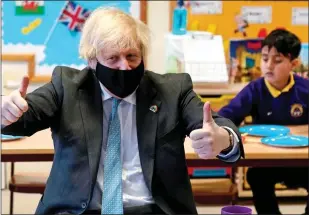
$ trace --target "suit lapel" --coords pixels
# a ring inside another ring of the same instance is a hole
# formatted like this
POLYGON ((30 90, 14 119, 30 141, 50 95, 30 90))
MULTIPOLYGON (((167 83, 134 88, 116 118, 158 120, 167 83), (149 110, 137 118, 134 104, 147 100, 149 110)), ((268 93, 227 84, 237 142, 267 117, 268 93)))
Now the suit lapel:
POLYGON ((153 189, 151 187, 153 174, 154 166, 155 150, 155 146, 157 127, 158 117, 158 113, 161 103, 161 101, 156 98, 157 93, 146 73, 145 74, 137 91, 136 115, 137 125, 137 132, 139 152, 141 163, 142 168, 146 183, 150 191, 153 189))
POLYGON ((103 136, 102 131, 103 133, 103 110, 101 92, 100 85, 93 76, 93 74, 89 74, 87 80, 85 80, 84 84, 80 87, 78 91, 79 97, 79 102, 81 114, 85 132, 86 144, 87 142, 88 155, 90 171, 92 179, 92 186, 96 179, 99 161, 100 159, 102 142, 103 136))

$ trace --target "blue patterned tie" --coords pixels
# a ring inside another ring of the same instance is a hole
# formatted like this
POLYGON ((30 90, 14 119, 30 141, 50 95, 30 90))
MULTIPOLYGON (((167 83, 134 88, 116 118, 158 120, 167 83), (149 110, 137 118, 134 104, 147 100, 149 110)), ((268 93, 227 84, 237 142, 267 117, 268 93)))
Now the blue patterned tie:
POLYGON ((121 136, 120 123, 118 115, 118 106, 121 100, 113 98, 112 112, 110 116, 108 136, 107 147, 106 154, 104 162, 103 185, 102 209, 101 214, 123 214, 122 186, 122 174, 121 151, 120 149, 121 145, 121 136))

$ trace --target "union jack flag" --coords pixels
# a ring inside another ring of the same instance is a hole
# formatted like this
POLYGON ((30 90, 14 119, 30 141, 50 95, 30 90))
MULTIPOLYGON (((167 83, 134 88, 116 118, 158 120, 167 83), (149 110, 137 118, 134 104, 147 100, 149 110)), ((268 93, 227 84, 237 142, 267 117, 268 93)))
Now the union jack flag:
POLYGON ((68 1, 61 14, 58 20, 58 21, 62 23, 68 27, 70 31, 75 31, 77 32, 81 31, 82 27, 89 15, 90 15, 91 11, 86 9, 75 3, 71 1, 68 1))

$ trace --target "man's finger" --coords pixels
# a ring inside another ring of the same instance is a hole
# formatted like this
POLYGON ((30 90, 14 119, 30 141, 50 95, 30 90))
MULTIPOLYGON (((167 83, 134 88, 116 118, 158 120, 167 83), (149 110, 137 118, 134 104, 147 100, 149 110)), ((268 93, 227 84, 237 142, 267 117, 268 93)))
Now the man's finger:
POLYGON ((13 124, 4 117, 2 117, 1 121, 1 125, 7 126, 8 125, 13 124))
POLYGON ((190 134, 190 139, 193 140, 198 140, 203 138, 206 137, 210 136, 210 132, 206 131, 208 130, 202 129, 195 129, 197 130, 193 130, 190 134))
POLYGON ((216 158, 216 155, 215 154, 211 152, 206 152, 208 153, 198 154, 199 158, 204 159, 212 159, 216 158))
POLYGON ((204 138, 199 140, 193 141, 192 140, 191 146, 192 144, 192 148, 197 149, 202 149, 202 148, 206 150, 206 147, 208 150, 209 146, 211 149, 213 144, 213 139, 210 137, 206 137, 204 138))
POLYGON ((19 119, 16 117, 11 113, 7 110, 5 110, 7 109, 3 110, 2 115, 2 117, 6 119, 7 120, 12 123, 17 121, 19 119))
POLYGON ((205 138, 201 139, 193 141, 192 140, 191 146, 192 144, 192 148, 197 149, 201 149, 203 148, 204 150, 204 146, 205 148, 207 144, 208 145, 206 141, 205 143, 205 138))
POLYGON ((214 121, 212 117, 211 107, 210 106, 210 102, 206 102, 204 105, 203 110, 203 122, 204 124, 211 123, 214 121))
POLYGON ((23 98, 26 96, 27 90, 29 83, 29 78, 28 76, 24 76, 21 82, 21 84, 19 90, 20 93, 23 98))
POLYGON ((10 103, 7 104, 7 108, 9 112, 13 114, 14 116, 19 118, 20 117, 22 116, 23 112, 22 110, 18 108, 15 104, 10 102, 10 103))
POLYGON ((194 149, 194 152, 198 154, 206 154, 204 153, 208 154, 210 151, 211 153, 211 148, 209 146, 205 146, 205 147, 198 149, 194 149))
POLYGON ((12 100, 13 102, 21 111, 26 112, 28 109, 28 104, 24 98, 19 95, 17 94, 19 93, 15 94, 12 96, 12 100))

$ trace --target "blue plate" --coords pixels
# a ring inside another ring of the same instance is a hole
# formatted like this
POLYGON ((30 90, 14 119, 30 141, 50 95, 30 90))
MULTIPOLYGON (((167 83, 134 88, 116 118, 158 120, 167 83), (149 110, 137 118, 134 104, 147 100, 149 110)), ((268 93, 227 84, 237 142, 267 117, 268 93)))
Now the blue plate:
POLYGON ((247 133, 248 135, 255 136, 267 137, 270 136, 284 136, 288 134, 289 134, 290 130, 288 127, 276 125, 247 125, 249 126, 244 126, 239 128, 239 131, 242 133, 247 133))
POLYGON ((1 141, 4 141, 15 140, 23 138, 23 136, 15 136, 9 135, 1 134, 1 141))
POLYGON ((308 147, 309 143, 307 142, 309 141, 308 137, 292 135, 287 135, 287 136, 269 137, 265 137, 261 139, 261 142, 264 144, 277 147, 285 147, 289 148, 302 147, 308 147))

